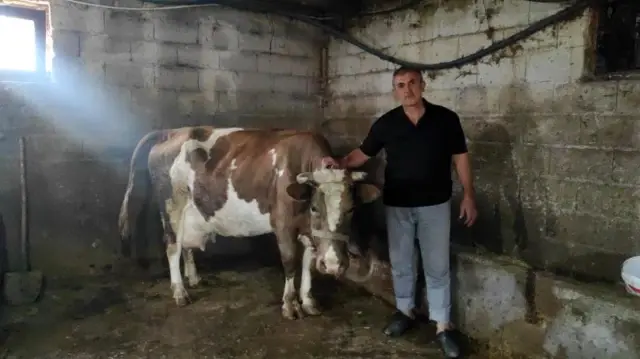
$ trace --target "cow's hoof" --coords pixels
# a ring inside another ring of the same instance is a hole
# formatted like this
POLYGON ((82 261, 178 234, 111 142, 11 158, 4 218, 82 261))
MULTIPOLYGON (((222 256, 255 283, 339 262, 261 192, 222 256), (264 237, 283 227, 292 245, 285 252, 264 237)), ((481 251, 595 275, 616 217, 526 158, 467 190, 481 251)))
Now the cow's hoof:
POLYGON ((321 312, 316 306, 315 301, 310 301, 312 302, 303 302, 302 307, 303 311, 308 315, 312 316, 316 316, 321 314, 321 312))
POLYGON ((173 292, 173 296, 177 306, 179 307, 183 307, 190 303, 190 299, 188 294, 186 290, 183 288, 179 288, 181 289, 174 289, 173 292))
POLYGON ((179 297, 175 298, 176 305, 179 307, 183 307, 189 304, 190 301, 188 297, 179 297))
POLYGON ((197 275, 193 276, 188 278, 188 282, 190 287, 196 287, 200 284, 201 280, 201 278, 197 275))
POLYGON ((291 320, 299 319, 304 317, 304 313, 300 304, 298 300, 293 300, 293 301, 286 303, 283 304, 282 309, 282 314, 284 318, 291 320))

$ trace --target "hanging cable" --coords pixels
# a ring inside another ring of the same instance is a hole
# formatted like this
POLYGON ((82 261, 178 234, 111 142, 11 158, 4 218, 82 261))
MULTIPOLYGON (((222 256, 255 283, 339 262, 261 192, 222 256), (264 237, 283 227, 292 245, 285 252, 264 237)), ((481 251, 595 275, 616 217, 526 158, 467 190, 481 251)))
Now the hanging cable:
MULTIPOLYGON (((492 43, 491 45, 476 52, 454 60, 431 64, 417 63, 396 58, 366 44, 349 34, 328 23, 321 21, 323 17, 307 13, 303 14, 285 11, 279 6, 274 6, 274 2, 269 2, 257 0, 206 0, 202 1, 194 0, 179 1, 163 0, 145 0, 143 2, 160 5, 166 5, 155 8, 140 8, 139 10, 161 9, 166 6, 172 8, 183 7, 220 5, 242 11, 258 13, 274 14, 297 20, 317 27, 337 38, 345 41, 383 60, 402 66, 415 68, 422 71, 434 71, 460 67, 478 60, 527 38, 535 33, 555 24, 573 19, 581 14, 588 8, 604 0, 580 0, 550 16, 535 22, 526 28, 505 39, 492 43)), ((91 6, 97 5, 79 0, 65 0, 91 6)), ((421 1, 409 1, 405 6, 411 3, 417 3, 421 1)), ((386 11, 397 11, 398 7, 386 11)), ((540 1, 538 0, 526 0, 530 1, 540 1)))
POLYGON ((341 39, 381 59, 401 66, 410 67, 423 71, 430 71, 447 69, 462 66, 476 61, 486 56, 501 50, 518 42, 549 26, 556 24, 560 22, 570 20, 580 15, 588 8, 598 1, 596 0, 582 0, 546 18, 537 21, 525 29, 511 36, 499 41, 495 42, 491 45, 476 52, 451 61, 431 64, 418 63, 402 60, 382 52, 362 42, 351 35, 346 33, 331 26, 312 19, 307 19, 301 16, 294 15, 297 20, 302 21, 320 28, 337 38, 341 39))

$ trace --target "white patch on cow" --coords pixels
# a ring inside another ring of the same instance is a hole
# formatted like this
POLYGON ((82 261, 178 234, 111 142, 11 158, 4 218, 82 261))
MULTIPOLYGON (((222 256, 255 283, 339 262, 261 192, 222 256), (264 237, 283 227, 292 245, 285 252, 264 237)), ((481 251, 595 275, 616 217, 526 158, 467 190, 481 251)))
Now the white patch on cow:
MULTIPOLYGON (((264 214, 260 212, 258 202, 254 199, 249 202, 240 199, 230 179, 227 182, 227 199, 223 207, 216 211, 213 217, 206 219, 202 216, 193 203, 190 198, 188 208, 192 206, 194 211, 189 213, 183 221, 189 222, 189 226, 194 231, 202 232, 202 234, 214 233, 229 237, 241 237, 254 236, 272 232, 270 213, 264 214)), ((188 187, 193 188, 193 182, 190 182, 188 187)))
POLYGON ((276 173, 278 177, 282 177, 284 174, 284 169, 278 169, 277 168, 276 173))
POLYGON ((312 173, 312 178, 318 185, 319 190, 324 194, 327 218, 327 223, 330 231, 332 232, 336 230, 341 215, 342 195, 345 188, 344 180, 345 176, 345 171, 340 169, 320 169, 322 170, 317 170, 312 173))
POLYGON ((235 157, 234 160, 233 158, 230 164, 230 168, 228 169, 233 170, 237 169, 236 161, 235 157))
POLYGON ((338 273, 340 266, 340 262, 336 251, 331 243, 325 252, 323 257, 325 266, 327 272, 331 274, 338 273))
POLYGON ((195 205, 192 198, 189 198, 183 210, 183 214, 181 220, 181 225, 177 234, 177 239, 181 244, 182 247, 186 249, 198 248, 204 251, 207 241, 212 237, 208 236, 211 232, 207 226, 203 216, 202 215, 195 205))
POLYGON ((330 169, 324 168, 322 169, 316 170, 312 172, 312 179, 318 183, 343 183, 345 176, 345 170, 341 169, 330 169))
POLYGON ((277 154, 275 149, 273 147, 270 151, 269 149, 269 154, 271 155, 272 163, 273 166, 276 166, 277 160, 277 154))
MULTIPOLYGON (((311 298, 310 293, 312 286, 311 268, 314 257, 314 251, 313 247, 305 245, 302 261, 301 279, 300 290, 300 298, 304 306, 305 305, 313 305, 311 298)), ((306 238, 310 241, 310 239, 306 238)))
POLYGON ((294 277, 290 277, 292 278, 286 278, 284 288, 283 295, 282 299, 284 303, 285 306, 287 302, 287 298, 292 298, 295 294, 295 288, 294 277))

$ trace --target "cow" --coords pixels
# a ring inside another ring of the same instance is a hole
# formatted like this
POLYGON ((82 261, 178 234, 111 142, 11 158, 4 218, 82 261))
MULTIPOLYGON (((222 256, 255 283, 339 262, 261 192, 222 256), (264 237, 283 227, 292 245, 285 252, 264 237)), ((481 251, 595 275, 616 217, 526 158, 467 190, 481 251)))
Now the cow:
MULTIPOLYGON (((159 208, 174 300, 179 308, 190 302, 180 272, 180 257, 184 250, 184 271, 191 287, 199 283, 192 250, 203 249, 208 241, 215 242, 215 235, 230 237, 250 237, 270 233, 275 234, 285 275, 281 315, 289 319, 321 314, 311 293, 311 276, 313 268, 322 274, 341 278, 348 268, 349 260, 348 248, 352 213, 356 205, 373 201, 381 194, 377 186, 364 182, 366 172, 331 168, 324 159, 331 156, 330 144, 322 135, 309 131, 238 128, 216 128, 208 125, 155 131, 147 134, 138 143, 131 158, 129 179, 118 221, 124 249, 130 247, 131 225, 140 210, 130 198, 145 196, 137 173, 144 173, 148 178, 143 182, 151 186, 152 199, 159 208), (298 264, 302 266, 298 301, 294 284, 298 264), (299 246, 303 252, 301 262, 296 252, 299 246)), ((375 269, 372 263, 367 274, 350 276, 350 280, 367 281, 375 269)))

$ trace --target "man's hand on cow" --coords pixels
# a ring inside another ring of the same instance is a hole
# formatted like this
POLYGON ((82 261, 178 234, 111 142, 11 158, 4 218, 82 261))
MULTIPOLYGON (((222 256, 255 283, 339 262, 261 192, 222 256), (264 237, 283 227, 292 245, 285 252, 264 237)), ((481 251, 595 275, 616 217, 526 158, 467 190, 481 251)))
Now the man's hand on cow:
POLYGON ((473 225, 477 217, 477 212, 474 198, 471 196, 465 196, 461 202, 460 207, 460 214, 459 219, 464 220, 464 224, 468 227, 473 225))
POLYGON ((325 168, 339 168, 341 167, 338 161, 332 157, 323 157, 322 159, 322 163, 325 168))

